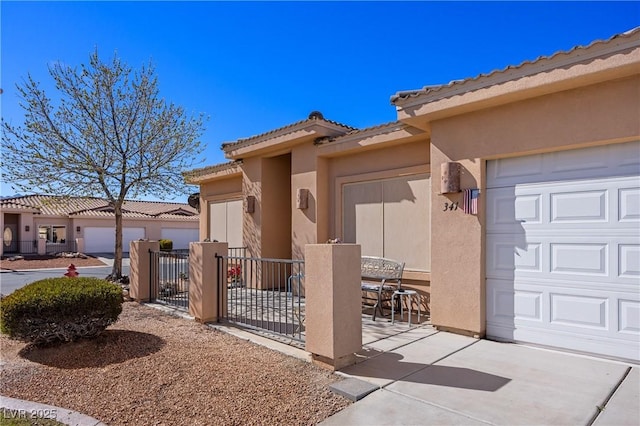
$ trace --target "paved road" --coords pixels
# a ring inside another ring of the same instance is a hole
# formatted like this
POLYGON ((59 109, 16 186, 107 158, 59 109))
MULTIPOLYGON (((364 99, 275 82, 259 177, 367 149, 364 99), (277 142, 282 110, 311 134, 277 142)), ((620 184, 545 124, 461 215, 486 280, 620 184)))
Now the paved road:
MULTIPOLYGON (((55 269, 43 269, 23 271, 2 271, 0 274, 0 294, 7 295, 15 290, 25 285, 38 280, 51 277, 62 277, 66 271, 66 268, 57 268, 55 269)), ((107 265, 96 267, 82 267, 76 268, 80 276, 87 277, 106 278, 111 272, 113 259, 108 257, 98 257, 107 265)), ((129 258, 123 259, 123 275, 129 275, 129 258)))

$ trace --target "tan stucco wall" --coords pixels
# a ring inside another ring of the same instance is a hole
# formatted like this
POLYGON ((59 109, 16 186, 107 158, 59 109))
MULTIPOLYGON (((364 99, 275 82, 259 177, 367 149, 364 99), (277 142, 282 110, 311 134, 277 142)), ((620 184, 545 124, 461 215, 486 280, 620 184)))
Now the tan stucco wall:
POLYGON ((479 212, 478 216, 466 215, 461 211, 443 211, 443 202, 459 201, 462 205, 461 194, 439 195, 440 165, 446 161, 456 161, 462 164, 461 188, 485 188, 485 160, 497 158, 635 140, 640 137, 640 77, 636 76, 548 95, 494 108, 469 113, 431 122, 432 212, 432 248, 431 295, 432 321, 434 325, 482 335, 485 330, 485 263, 484 240, 485 206, 483 194, 479 200, 479 212))
POLYGON ((297 259, 304 259, 305 244, 314 244, 318 242, 318 218, 317 212, 323 207, 318 204, 318 196, 316 164, 316 147, 309 143, 297 147, 291 151, 291 197, 290 201, 291 211, 291 248, 292 258, 297 259), (299 189, 304 189, 308 190, 308 206, 305 210, 296 208, 297 198, 297 193, 299 189))
POLYGON ((262 196, 257 203, 261 205, 261 213, 263 223, 261 249, 261 257, 291 259, 291 155, 286 154, 276 157, 262 159, 262 196))
POLYGON ((406 173, 420 173, 429 172, 430 157, 428 139, 422 140, 377 150, 372 150, 361 153, 329 159, 328 172, 328 191, 329 203, 325 208, 332 213, 328 215, 329 223, 330 236, 343 238, 341 217, 342 211, 341 184, 370 180, 391 178, 406 173))
POLYGON ((252 196, 256 197, 255 210, 253 213, 245 213, 243 221, 243 242, 251 256, 260 257, 262 248, 261 239, 261 231, 262 219, 261 215, 262 209, 261 203, 262 191, 262 160, 256 156, 245 160, 242 166, 243 175, 242 180, 242 192, 245 199, 245 205, 247 196, 252 196))

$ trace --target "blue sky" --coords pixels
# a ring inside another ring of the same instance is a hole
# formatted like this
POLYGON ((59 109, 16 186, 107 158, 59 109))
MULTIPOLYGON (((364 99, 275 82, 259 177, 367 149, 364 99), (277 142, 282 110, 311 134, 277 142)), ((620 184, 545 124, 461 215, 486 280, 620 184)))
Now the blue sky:
MULTIPOLYGON (((195 114, 202 112, 210 117, 202 140, 207 146, 201 166, 225 162, 220 144, 254 135, 306 118, 311 110, 320 110, 325 117, 360 129, 395 120, 396 116, 389 99, 395 92, 472 77, 597 40, 640 26, 640 2, 352 2, 146 2, 15 2, 3 0, 0 4, 1 24, 1 112, 4 119, 16 124, 24 120, 14 86, 29 73, 48 91, 53 87, 46 65, 57 60, 74 66, 87 63, 90 53, 97 47, 102 59, 110 59, 115 51, 123 61, 136 68, 151 61, 155 64, 162 96, 195 114)), ((2 182, 1 195, 13 194, 8 182, 2 182)))

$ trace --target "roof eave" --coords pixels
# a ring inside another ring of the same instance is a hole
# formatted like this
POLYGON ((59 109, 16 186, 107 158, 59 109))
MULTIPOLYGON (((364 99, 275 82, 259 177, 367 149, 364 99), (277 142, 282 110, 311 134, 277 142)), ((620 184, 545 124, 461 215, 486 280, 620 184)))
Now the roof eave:
POLYGON ((226 157, 230 159, 240 159, 264 154, 270 152, 281 150, 286 150, 296 145, 312 141, 318 138, 343 135, 355 129, 324 120, 318 120, 310 119, 292 126, 281 129, 265 135, 261 137, 249 139, 241 142, 227 145, 223 148, 226 157))
MULTIPOLYGON (((560 90, 566 90, 613 79, 638 74, 640 55, 640 30, 635 30, 613 38, 606 42, 595 42, 587 47, 575 48, 568 52, 559 52, 550 57, 541 58, 533 62, 526 62, 518 66, 441 86, 413 91, 400 92, 391 99, 398 112, 398 119, 409 124, 416 125, 418 116, 423 117, 428 114, 436 118, 440 118, 469 110, 499 105, 542 95, 560 90)), ((423 124, 417 127, 424 128, 423 124)))
POLYGON ((191 184, 198 185, 214 179, 227 178, 241 175, 242 171, 240 167, 242 163, 241 161, 231 161, 228 162, 197 169, 183 173, 186 182, 191 184))

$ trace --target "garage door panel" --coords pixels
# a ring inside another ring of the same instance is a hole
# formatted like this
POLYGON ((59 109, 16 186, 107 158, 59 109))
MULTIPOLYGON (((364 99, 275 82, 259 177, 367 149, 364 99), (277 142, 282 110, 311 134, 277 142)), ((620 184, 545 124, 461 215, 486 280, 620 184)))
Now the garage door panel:
POLYGON ((621 188, 618 195, 619 203, 619 221, 624 222, 633 222, 637 225, 640 220, 640 188, 621 188))
POLYGON ((488 283, 487 312, 488 335, 505 338, 509 335, 495 335, 496 327, 504 330, 523 327, 539 327, 560 332, 570 332, 578 334, 637 341, 640 334, 640 298, 629 298, 629 293, 618 291, 605 291, 557 285, 552 288, 535 284, 521 284, 518 289, 513 289, 506 280, 492 280, 488 283))
POLYGON ((168 239, 172 241, 174 250, 180 250, 189 249, 190 242, 194 242, 199 241, 199 229, 179 228, 162 228, 161 233, 161 239, 168 239))
POLYGON ((627 278, 636 280, 640 279, 640 245, 636 244, 619 244, 618 247, 619 256, 618 261, 618 276, 622 278, 627 278))
POLYGON ((498 232, 509 233, 518 231, 523 229, 523 224, 529 226, 542 223, 544 202, 543 196, 538 190, 532 189, 527 191, 522 190, 516 195, 514 188, 499 188, 487 190, 487 211, 491 214, 487 216, 487 232, 495 233, 498 232))
POLYGON ((487 176, 489 187, 504 187, 516 185, 521 183, 542 182, 557 182, 576 179, 581 179, 585 177, 596 178, 615 176, 638 176, 638 170, 640 166, 640 141, 618 144, 552 153, 494 160, 487 163, 487 176))
POLYGON ((550 323, 554 325, 567 325, 573 327, 593 328, 606 330, 608 326, 608 305, 609 299, 607 296, 595 297, 590 297, 582 295, 555 293, 550 293, 550 323))
POLYGON ((640 166, 640 143, 625 144, 487 162, 486 292, 487 296, 487 335, 501 339, 530 342, 640 361, 640 166))
POLYGON ((489 235, 487 238, 487 252, 492 254, 487 256, 489 262, 487 265, 487 277, 496 278, 513 278, 515 274, 524 272, 533 273, 541 273, 543 270, 543 245, 539 242, 528 242, 522 241, 517 236, 512 238, 502 235, 489 235))
POLYGON ((619 320, 619 324, 618 331, 621 333, 628 334, 634 336, 640 336, 640 301, 636 300, 622 299, 618 300, 619 320))
POLYGON ((559 273, 564 274, 593 275, 604 277, 608 277, 608 244, 598 243, 552 243, 550 246, 550 273, 555 274, 559 273))
POLYGON ((494 182, 501 183, 510 184, 522 181, 540 180, 534 178, 542 176, 544 171, 542 154, 532 156, 517 158, 511 158, 506 161, 500 160, 493 161, 487 165, 487 175, 490 180, 494 182))
POLYGON ((581 223, 590 222, 597 222, 606 223, 608 219, 608 191, 603 189, 598 190, 561 193, 550 193, 551 216, 550 223, 565 222, 576 222, 581 223))
POLYGON ((592 174, 599 169, 605 169, 616 163, 616 159, 609 156, 609 149, 606 145, 582 150, 575 150, 556 152, 544 157, 548 165, 548 171, 555 175, 567 177, 566 174, 579 172, 579 175, 584 175, 584 170, 592 174))
MULTIPOLYGON (((85 251, 88 253, 114 253, 115 247, 115 227, 86 227, 84 232, 85 246, 85 251)), ((123 252, 129 252, 130 248, 130 242, 136 240, 145 238, 145 228, 124 227, 122 233, 122 242, 123 252)))

